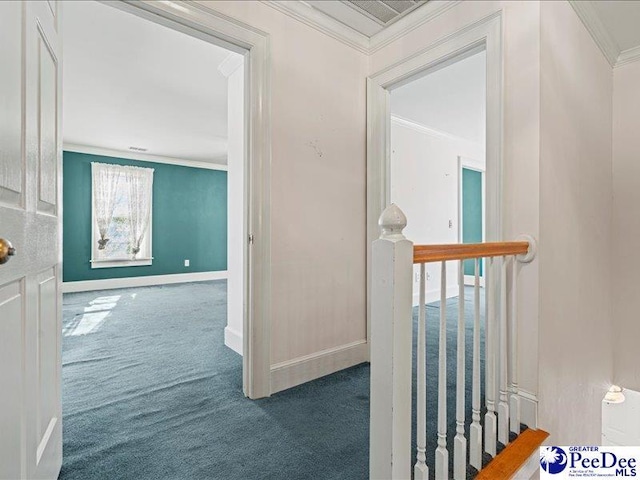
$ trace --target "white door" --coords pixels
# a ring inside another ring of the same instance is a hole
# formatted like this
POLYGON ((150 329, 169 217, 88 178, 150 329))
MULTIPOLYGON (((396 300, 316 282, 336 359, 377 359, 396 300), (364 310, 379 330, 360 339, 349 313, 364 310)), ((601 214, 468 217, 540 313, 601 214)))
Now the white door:
POLYGON ((61 250, 61 226, 60 57, 59 4, 51 0, 30 2, 0 1, 0 238, 12 243, 16 254, 8 258, 6 245, 0 247, 0 261, 9 260, 0 265, 0 479, 57 478, 62 459, 61 392, 61 310, 60 300, 61 250))

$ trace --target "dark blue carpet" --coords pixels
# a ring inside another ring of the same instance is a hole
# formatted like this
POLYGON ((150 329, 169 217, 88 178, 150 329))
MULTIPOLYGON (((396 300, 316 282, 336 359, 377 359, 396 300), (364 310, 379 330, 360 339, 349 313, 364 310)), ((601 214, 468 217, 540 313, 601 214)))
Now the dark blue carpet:
MULTIPOLYGON (((223 331, 226 321, 226 282, 218 281, 65 295, 63 313, 63 390, 64 460, 60 479, 150 479, 368 479, 369 365, 361 365, 255 402, 242 396, 242 358, 223 345, 223 331)), ((428 384, 428 463, 432 464, 435 446, 438 305, 428 306, 427 362, 428 384)), ((450 388, 455 388, 456 299, 448 300, 448 367, 450 388)), ((450 442, 455 432, 454 398, 448 400, 450 442)), ((471 295, 467 295, 467 341, 471 341, 472 311, 471 295)), ((468 389, 467 418, 470 422, 470 393, 468 389)))

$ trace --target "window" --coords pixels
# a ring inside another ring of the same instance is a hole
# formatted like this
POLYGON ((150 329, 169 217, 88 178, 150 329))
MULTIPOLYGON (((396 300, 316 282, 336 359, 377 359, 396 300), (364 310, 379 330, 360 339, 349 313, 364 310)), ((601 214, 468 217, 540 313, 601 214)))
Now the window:
POLYGON ((152 211, 153 169, 97 163, 92 163, 92 255, 91 264, 92 268, 152 265, 152 234, 151 236, 152 211))

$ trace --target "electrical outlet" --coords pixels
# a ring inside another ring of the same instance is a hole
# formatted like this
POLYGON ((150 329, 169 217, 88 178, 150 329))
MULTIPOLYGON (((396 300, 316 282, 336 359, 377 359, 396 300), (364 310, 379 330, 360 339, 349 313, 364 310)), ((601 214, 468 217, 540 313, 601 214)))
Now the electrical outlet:
POLYGON ((190 261, 189 259, 185 259, 184 261, 184 265, 185 267, 189 267, 190 265, 190 261))

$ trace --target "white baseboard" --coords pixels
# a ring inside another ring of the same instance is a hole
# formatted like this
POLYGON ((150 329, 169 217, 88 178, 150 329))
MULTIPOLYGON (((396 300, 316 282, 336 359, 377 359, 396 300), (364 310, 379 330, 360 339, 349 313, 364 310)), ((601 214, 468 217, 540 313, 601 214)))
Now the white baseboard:
POLYGON ((125 288, 149 286, 168 284, 218 280, 227 278, 227 271, 217 271, 215 272, 202 272, 178 274, 164 275, 144 276, 120 278, 83 281, 69 282, 62 282, 62 292, 67 293, 125 288))
POLYGON ((224 331, 224 341, 225 345, 234 351, 242 356, 243 352, 243 336, 241 332, 239 332, 227 325, 224 331))
POLYGON ((520 410, 521 422, 530 428, 537 429, 538 427, 538 400, 536 395, 527 391, 519 390, 520 404, 520 410))
POLYGON ((271 366, 271 394, 275 393, 307 382, 368 361, 368 346, 365 339, 349 344, 325 350, 314 354, 301 357, 271 366))
MULTIPOLYGON (((440 293, 440 289, 428 290, 430 291, 425 292, 426 302, 428 304, 434 302, 439 301, 441 296, 440 293)), ((446 298, 450 298, 457 297, 459 292, 458 285, 455 285, 447 287, 446 298)), ((413 306, 419 306, 419 292, 415 292, 413 295, 413 306)))
MULTIPOLYGON (((467 286, 475 286, 475 276, 473 275, 464 275, 464 284, 467 286)), ((485 286, 485 282, 484 277, 480 277, 480 287, 484 287, 485 286)))

